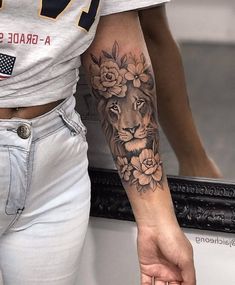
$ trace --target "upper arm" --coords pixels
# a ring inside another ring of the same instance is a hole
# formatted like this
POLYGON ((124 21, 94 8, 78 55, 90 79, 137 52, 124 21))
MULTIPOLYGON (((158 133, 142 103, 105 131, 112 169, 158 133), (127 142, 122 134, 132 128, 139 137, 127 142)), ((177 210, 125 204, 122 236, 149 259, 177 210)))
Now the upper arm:
POLYGON ((147 54, 144 40, 141 29, 137 12, 133 11, 130 12, 124 12, 101 17, 99 24, 97 29, 95 38, 91 45, 88 49, 82 56, 82 62, 86 70, 89 71, 90 57, 91 54, 100 54, 104 50, 111 50, 115 40, 118 44, 120 49, 120 54, 126 54, 130 52, 137 54, 143 52, 147 54))

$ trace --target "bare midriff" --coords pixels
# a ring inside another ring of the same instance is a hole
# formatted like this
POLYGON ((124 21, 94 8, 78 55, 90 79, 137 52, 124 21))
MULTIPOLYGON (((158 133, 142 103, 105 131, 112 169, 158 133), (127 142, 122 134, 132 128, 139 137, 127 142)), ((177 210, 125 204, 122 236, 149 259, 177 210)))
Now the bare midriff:
POLYGON ((40 116, 52 110, 53 109, 63 101, 64 100, 58 100, 60 101, 53 102, 43 105, 26 107, 12 108, 0 108, 0 119, 23 118, 21 119, 32 119, 36 117, 40 116))

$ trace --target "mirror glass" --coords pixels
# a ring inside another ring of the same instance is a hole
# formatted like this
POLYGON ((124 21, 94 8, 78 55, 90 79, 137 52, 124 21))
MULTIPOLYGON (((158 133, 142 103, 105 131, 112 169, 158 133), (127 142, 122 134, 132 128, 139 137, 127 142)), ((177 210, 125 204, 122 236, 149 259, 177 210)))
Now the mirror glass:
MULTIPOLYGON (((189 100, 195 124, 205 149, 209 157, 213 160, 220 170, 222 175, 222 180, 235 180, 234 162, 235 156, 234 145, 235 141, 234 130, 235 123, 234 116, 235 98, 234 94, 235 90, 235 21, 234 15, 235 3, 233 0, 224 0, 226 1, 213 0, 197 1, 177 0, 170 3, 167 7, 167 14, 169 23, 172 33, 179 44, 183 61, 189 100)), ((178 162, 174 153, 168 143, 166 137, 162 133, 162 152, 164 159, 165 167, 168 174, 179 175, 178 162)), ((206 174, 202 176, 209 177, 206 174)))
MULTIPOLYGON (((187 85, 189 100, 195 123, 205 149, 207 153, 213 160, 219 168, 224 179, 235 180, 235 174, 234 166, 235 156, 235 152, 234 148, 235 142, 235 137, 234 133, 235 127, 235 115, 234 111, 235 105, 235 98, 234 94, 235 90, 235 46, 223 43, 204 43, 181 42, 180 47, 183 60, 187 85)), ((170 146, 166 137, 161 131, 161 152, 163 157, 166 170, 168 174, 178 175, 178 162, 174 152, 170 146)))
MULTIPOLYGON (((195 124, 206 152, 216 166, 217 165, 222 175, 221 180, 235 180, 235 171, 233 166, 235 159, 235 152, 234 148, 235 142, 235 116, 234 112, 235 106, 235 18, 233 12, 235 8, 233 1, 229 0, 222 1, 214 0, 207 0, 200 3, 195 0, 177 0, 167 4, 167 14, 172 33, 179 45, 183 62, 190 106, 192 111, 195 124)), ((77 91, 78 110, 84 122, 88 129, 89 154, 90 165, 94 167, 111 169, 115 169, 115 167, 99 123, 94 100, 86 83, 83 73, 82 72, 77 91)), ((162 159, 164 163, 167 175, 179 175, 179 163, 174 152, 162 130, 160 130, 161 142, 160 141, 162 159)), ((208 177, 207 175, 199 175, 201 176, 208 177)))

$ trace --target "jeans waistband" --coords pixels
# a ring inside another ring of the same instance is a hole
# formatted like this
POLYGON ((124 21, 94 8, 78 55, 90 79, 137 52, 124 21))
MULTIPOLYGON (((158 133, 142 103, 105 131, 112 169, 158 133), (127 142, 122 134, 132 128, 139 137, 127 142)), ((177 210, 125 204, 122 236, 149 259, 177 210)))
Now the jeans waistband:
POLYGON ((76 124, 72 119, 73 114, 74 116, 75 100, 74 95, 66 99, 50 111, 40 116, 30 119, 13 118, 9 119, 0 119, 0 145, 15 145, 14 140, 15 142, 16 136, 20 138, 20 140, 17 140, 17 147, 23 148, 27 150, 31 142, 39 139, 47 135, 66 124, 71 127, 71 130, 75 130, 78 132, 83 131, 83 125, 76 124))

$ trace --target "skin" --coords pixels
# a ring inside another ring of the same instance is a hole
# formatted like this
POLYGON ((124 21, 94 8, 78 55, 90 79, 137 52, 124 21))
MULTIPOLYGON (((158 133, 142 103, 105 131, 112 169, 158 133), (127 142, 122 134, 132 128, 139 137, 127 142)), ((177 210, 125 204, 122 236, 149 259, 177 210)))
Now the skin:
POLYGON ((179 174, 183 176, 200 176, 214 178, 220 178, 222 175, 219 169, 206 152, 195 124, 189 103, 185 78, 181 55, 178 47, 171 33, 167 19, 165 5, 161 5, 156 7, 139 11, 139 16, 144 35, 155 73, 155 77, 157 84, 156 88, 157 92, 159 115, 159 121, 179 161, 179 174))
POLYGON ((9 119, 15 117, 26 119, 31 119, 41 115, 47 112, 48 112, 54 108, 60 103, 63 101, 61 100, 47 104, 38 106, 26 107, 18 108, 20 109, 14 108, 0 108, 0 119, 9 119))
POLYGON ((82 61, 94 94, 97 100, 97 104, 104 132, 107 138, 123 184, 133 209, 138 229, 137 244, 141 276, 141 285, 164 284, 171 281, 177 284, 190 285, 196 285, 192 247, 180 228, 176 219, 169 189, 158 150, 159 139, 158 134, 158 125, 156 113, 156 95, 151 64, 139 21, 138 14, 134 12, 126 12, 103 17, 99 24, 95 39, 87 51, 83 54, 82 61), (153 184, 151 177, 140 178, 137 159, 143 164, 144 159, 140 159, 141 155, 147 157, 146 151, 153 154, 150 159, 145 161, 151 164, 155 160, 155 167, 150 176, 154 173, 156 179, 153 184), (151 121, 152 129, 144 144, 142 140, 129 141, 130 135, 123 134, 123 130, 134 133, 146 122, 151 121), (134 80, 131 74, 124 75, 125 71, 129 72, 133 68, 128 68, 129 64, 137 65, 144 60, 146 69, 139 68, 139 74, 148 74, 148 80, 142 75, 143 82, 133 84, 134 80), (142 101, 135 104, 130 103, 139 98, 143 93, 147 94, 147 98, 141 107, 142 101), (118 72, 111 70, 111 64, 106 61, 111 61, 118 65, 118 72), (109 82, 115 74, 114 82, 119 88, 115 87, 109 82), (129 112, 125 109, 128 105, 129 112), (121 61, 126 62, 122 66, 121 61), (125 163, 130 165, 124 167, 125 163), (141 152, 145 150, 145 155, 141 152), (121 74, 122 78, 117 77, 121 74), (140 114, 142 114, 142 122, 140 114))

